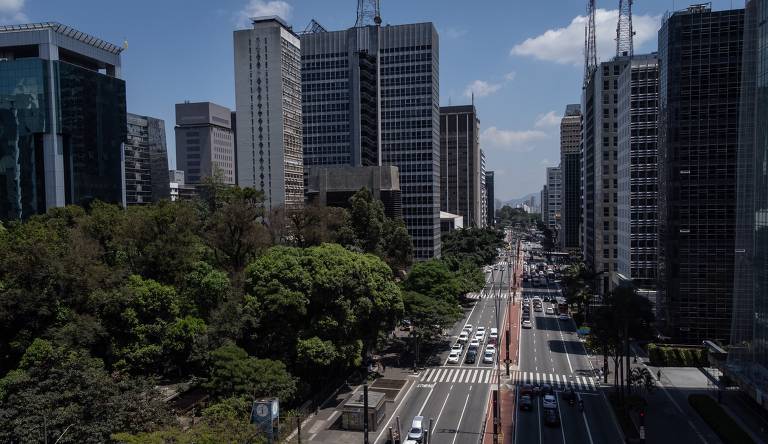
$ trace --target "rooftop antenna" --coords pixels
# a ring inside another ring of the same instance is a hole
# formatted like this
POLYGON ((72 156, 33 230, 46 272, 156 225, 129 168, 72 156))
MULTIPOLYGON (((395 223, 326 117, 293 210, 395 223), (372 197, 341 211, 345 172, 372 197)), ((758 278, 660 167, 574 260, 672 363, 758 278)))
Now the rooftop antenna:
POLYGON ((632 24, 632 6, 633 0, 619 0, 619 12, 616 33, 616 56, 633 56, 633 40, 634 32, 632 24))
POLYGON ((592 76, 597 69, 596 39, 595 34, 595 0, 587 0, 587 24, 585 28, 585 52, 584 50, 585 59, 584 88, 588 84, 592 76))
POLYGON ((382 23, 380 11, 380 0, 358 0, 357 15, 357 19, 354 27, 362 27, 375 25, 378 26, 382 23))

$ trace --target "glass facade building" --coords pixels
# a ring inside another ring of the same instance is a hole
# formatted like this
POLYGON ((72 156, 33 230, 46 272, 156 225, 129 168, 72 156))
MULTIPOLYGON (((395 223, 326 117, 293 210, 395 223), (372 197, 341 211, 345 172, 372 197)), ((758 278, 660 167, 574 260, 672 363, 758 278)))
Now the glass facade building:
POLYGON ((744 10, 713 11, 705 4, 676 12, 665 19, 659 32, 659 245, 660 253, 658 299, 663 316, 665 334, 677 341, 700 344, 704 340, 718 340, 726 344, 730 340, 733 295, 736 192, 736 168, 744 22, 744 10))
POLYGON ((441 151, 440 155, 441 167, 440 172, 441 211, 463 216, 464 227, 485 227, 485 220, 481 216, 482 195, 481 188, 485 181, 481 174, 484 167, 479 146, 479 122, 474 105, 440 107, 440 133, 441 151))
POLYGON ((150 203, 170 198, 168 160, 165 133, 165 125, 163 120, 129 113, 127 119, 128 140, 125 146, 125 167, 126 201, 127 205, 138 205, 150 203))
POLYGON ((95 199, 113 203, 125 203, 123 171, 123 144, 127 138, 125 82, 118 78, 121 48, 57 23, 39 23, 24 25, 0 26, 0 113, 0 219, 23 219, 53 207, 69 204, 87 205, 95 199))
POLYGON ((746 4, 739 142, 737 164, 737 195, 732 327, 726 370, 733 379, 764 408, 768 408, 768 303, 768 173, 764 167, 754 168, 768 163, 768 74, 768 0, 748 0, 746 4))
POLYGON ((561 229, 558 238, 561 248, 567 250, 577 250, 579 246, 579 225, 581 208, 580 203, 580 159, 581 129, 582 121, 581 108, 579 104, 568 104, 564 116, 561 120, 560 127, 560 165, 562 177, 561 229))
POLYGON ((495 177, 494 179, 495 174, 494 171, 486 171, 485 176, 486 197, 487 205, 487 222, 488 226, 493 226, 495 223, 495 177))

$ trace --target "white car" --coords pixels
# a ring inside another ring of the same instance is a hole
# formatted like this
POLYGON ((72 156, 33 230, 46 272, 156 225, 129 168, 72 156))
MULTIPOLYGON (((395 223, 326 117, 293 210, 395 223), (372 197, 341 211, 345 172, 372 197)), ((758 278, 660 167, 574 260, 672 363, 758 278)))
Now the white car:
POLYGON ((546 312, 547 315, 554 315, 554 311, 552 307, 547 307, 546 312))
POLYGON ((493 363, 494 361, 495 351, 490 350, 486 350, 483 357, 483 363, 493 363))
POLYGON ((498 338, 498 329, 494 327, 490 329, 490 333, 489 338, 491 341, 496 341, 498 338))
POLYGON ((567 314, 563 313, 558 316, 559 321, 560 320, 568 320, 569 318, 569 316, 567 314))
POLYGON ((479 348, 479 341, 476 339, 472 339, 469 344, 469 348, 472 349, 474 348, 475 349, 479 348))
POLYGON ((473 330, 473 325, 471 324, 466 324, 463 329, 464 331, 468 331, 470 335, 471 334, 473 330))
POLYGON ((460 352, 456 351, 457 350, 452 350, 449 355, 447 362, 451 364, 455 364, 459 363, 460 359, 460 352))
POLYGON ((532 324, 530 320, 527 319, 522 321, 522 327, 528 329, 532 328, 532 324))
POLYGON ((466 331, 462 331, 459 336, 458 338, 458 342, 462 343, 466 343, 469 339, 469 336, 466 331))
POLYGON ((546 408, 550 408, 554 409, 557 408, 557 401, 554 395, 545 395, 543 399, 543 407, 546 408))
POLYGON ((480 342, 484 342, 485 338, 485 332, 483 331, 479 331, 475 333, 475 339, 479 341, 480 342))
POLYGON ((452 346, 451 351, 455 351, 460 354, 463 350, 463 346, 461 343, 457 343, 452 346))
POLYGON ((484 334, 486 329, 485 328, 485 327, 480 326, 478 327, 477 328, 477 333, 482 333, 484 334))
POLYGON ((496 348, 493 344, 488 344, 485 349, 487 353, 487 351, 491 351, 495 352, 496 348))

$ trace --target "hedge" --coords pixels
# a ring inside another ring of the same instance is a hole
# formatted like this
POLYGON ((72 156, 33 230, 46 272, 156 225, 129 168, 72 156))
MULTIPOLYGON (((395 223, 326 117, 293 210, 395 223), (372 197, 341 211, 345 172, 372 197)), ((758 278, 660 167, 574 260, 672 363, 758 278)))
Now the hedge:
POLYGON ((738 423, 726 412, 722 408, 712 397, 702 394, 693 394, 688 396, 688 402, 698 413, 702 418, 713 430, 724 443, 729 444, 747 444, 755 442, 747 432, 742 429, 738 423))
POLYGON ((708 361, 706 351, 701 348, 690 348, 661 346, 654 344, 648 344, 648 352, 651 365, 659 367, 667 366, 680 367, 704 367, 708 366, 708 361))

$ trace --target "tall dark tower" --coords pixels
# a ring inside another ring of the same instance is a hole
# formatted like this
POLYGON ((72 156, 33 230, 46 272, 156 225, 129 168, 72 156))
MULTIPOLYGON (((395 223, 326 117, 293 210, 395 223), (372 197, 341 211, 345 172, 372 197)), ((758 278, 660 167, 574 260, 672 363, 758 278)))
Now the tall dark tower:
POLYGON ((616 33, 616 56, 633 56, 633 39, 634 33, 632 23, 632 6, 633 0, 619 0, 619 12, 616 33))
POLYGON ((584 85, 585 87, 597 68, 596 39, 595 32, 595 0, 588 0, 587 7, 587 25, 585 29, 585 62, 584 85))
POLYGON ((357 20, 354 27, 361 27, 381 24, 380 4, 380 0, 358 0, 357 16, 357 20))

